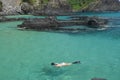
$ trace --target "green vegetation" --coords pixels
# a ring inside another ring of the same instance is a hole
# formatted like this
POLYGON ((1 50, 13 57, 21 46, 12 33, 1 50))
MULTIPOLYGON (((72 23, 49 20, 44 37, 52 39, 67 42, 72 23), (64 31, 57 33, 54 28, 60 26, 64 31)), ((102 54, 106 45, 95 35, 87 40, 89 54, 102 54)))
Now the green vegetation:
MULTIPOLYGON (((88 7, 88 6, 91 2, 98 1, 96 0, 67 0, 71 6, 73 10, 80 10, 84 8, 88 7)), ((40 8, 41 7, 42 7, 50 1, 51 0, 22 0, 22 2, 27 2, 33 5, 37 2, 38 2, 40 8)))
POLYGON ((79 10, 84 8, 88 6, 91 2, 95 1, 97 0, 68 0, 68 1, 73 9, 74 10, 79 10))
POLYGON ((27 2, 32 5, 36 3, 37 0, 22 0, 22 2, 27 2))

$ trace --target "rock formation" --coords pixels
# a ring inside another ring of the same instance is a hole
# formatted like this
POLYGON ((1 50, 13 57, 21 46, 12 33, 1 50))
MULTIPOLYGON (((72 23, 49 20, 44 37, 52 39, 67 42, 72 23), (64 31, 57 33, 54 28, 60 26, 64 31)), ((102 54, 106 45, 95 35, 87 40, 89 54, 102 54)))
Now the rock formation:
POLYGON ((88 31, 100 29, 105 28, 106 23, 107 25, 107 21, 108 20, 97 17, 79 17, 78 19, 62 20, 57 20, 56 17, 52 16, 42 19, 38 18, 39 19, 34 19, 26 20, 20 25, 17 26, 21 29, 26 29, 26 30, 28 29, 42 31, 55 31, 59 32, 60 31, 65 32, 80 31, 88 31), (80 27, 80 26, 81 25, 87 26, 83 28, 80 27), (80 28, 75 28, 72 26, 79 26, 79 27, 80 28), (66 27, 69 26, 69 28, 66 27))
POLYGON ((24 14, 28 14, 32 13, 32 12, 34 8, 33 6, 26 2, 25 2, 21 4, 21 9, 23 13, 24 14))
POLYGON ((6 15, 7 14, 19 14, 21 11, 21 7, 20 6, 21 0, 0 0, 2 3, 2 12, 0 14, 6 15))
POLYGON ((35 12, 33 13, 37 14, 41 14, 39 15, 44 14, 49 14, 47 15, 52 14, 54 15, 55 14, 64 13, 70 11, 70 7, 67 1, 68 0, 49 0, 46 2, 43 0, 33 0, 35 1, 34 3, 30 2, 28 1, 30 0, 0 0, 1 4, 1 7, 0 7, 2 10, 2 12, 0 12, 1 15, 5 15, 9 14, 7 15, 14 14, 26 14, 35 12))
POLYGON ((65 15, 65 13, 68 13, 72 11, 70 6, 68 2, 66 1, 68 0, 49 0, 49 2, 48 3, 44 5, 44 8, 43 6, 41 10, 37 10, 33 13, 36 15, 65 15))
POLYGON ((72 2, 75 2, 73 3, 75 8, 81 8, 79 9, 78 10, 82 11, 80 10, 87 11, 120 11, 120 1, 118 0, 93 0, 89 1, 87 0, 83 0, 81 4, 81 2, 82 1, 78 0, 79 2, 79 3, 73 0, 0 0, 0 15, 4 15, 19 14, 26 14, 30 13, 30 14, 34 13, 36 15, 64 15, 65 13, 69 13, 75 10, 73 10, 72 2), (77 6, 77 5, 83 5, 83 7, 78 6, 80 7, 77 6))
POLYGON ((104 11, 120 11, 120 1, 118 0, 96 0, 96 1, 91 3, 86 9, 83 10, 88 11, 99 11, 97 12, 104 11))

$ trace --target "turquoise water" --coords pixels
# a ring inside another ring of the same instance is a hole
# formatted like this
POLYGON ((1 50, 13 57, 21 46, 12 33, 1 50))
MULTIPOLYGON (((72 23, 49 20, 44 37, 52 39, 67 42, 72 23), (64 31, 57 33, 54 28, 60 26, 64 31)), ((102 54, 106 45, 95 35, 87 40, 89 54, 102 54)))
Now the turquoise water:
POLYGON ((39 16, 27 15, 14 15, 12 16, 5 16, 8 18, 44 18, 46 16, 39 16))
MULTIPOLYGON (((89 80, 94 77, 105 78, 109 80, 120 80, 120 63, 119 65, 120 59, 120 29, 120 25, 112 25, 114 27, 107 29, 109 30, 103 31, 90 32, 76 33, 56 33, 48 32, 28 31, 23 31, 17 30, 16 25, 23 23, 19 21, 20 22, 14 22, 0 23, 0 80, 89 80), (56 68, 51 66, 50 63, 53 62, 72 62, 77 60, 81 60, 81 64, 74 65, 66 67, 60 68, 56 68)), ((120 17, 119 12, 113 13, 99 13, 89 14, 85 13, 82 15, 94 15, 103 16, 107 18, 111 17, 113 18, 120 17)), ((66 18, 65 16, 60 19, 66 18)), ((111 26, 111 25, 110 23, 109 26, 111 26)))

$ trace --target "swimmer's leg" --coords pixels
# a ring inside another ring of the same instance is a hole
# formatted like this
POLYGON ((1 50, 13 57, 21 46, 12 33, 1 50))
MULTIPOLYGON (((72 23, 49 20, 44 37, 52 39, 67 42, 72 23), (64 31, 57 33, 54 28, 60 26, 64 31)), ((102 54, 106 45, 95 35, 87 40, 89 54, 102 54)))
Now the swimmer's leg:
POLYGON ((72 62, 72 64, 80 64, 80 61, 74 61, 76 62, 72 62))

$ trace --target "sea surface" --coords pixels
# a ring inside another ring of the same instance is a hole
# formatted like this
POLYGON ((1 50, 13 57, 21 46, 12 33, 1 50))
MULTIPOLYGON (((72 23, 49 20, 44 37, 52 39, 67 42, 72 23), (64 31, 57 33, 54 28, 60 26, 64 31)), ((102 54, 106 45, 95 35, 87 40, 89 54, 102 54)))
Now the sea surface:
MULTIPOLYGON (((0 23, 0 80, 91 80, 91 78, 104 78, 108 80, 120 80, 120 12, 105 12, 103 13, 77 13, 76 15, 82 16, 83 15, 94 16, 98 16, 110 19, 108 26, 108 29, 103 31, 86 32, 78 33, 64 33, 50 32, 28 31, 23 30, 23 31, 17 29, 17 25, 21 24, 22 22, 23 21, 8 22, 4 22, 0 23), (67 67, 57 68, 54 67, 49 64, 52 62, 57 62, 55 63, 66 62, 72 62, 77 61, 80 60, 82 64, 75 64, 67 67)), ((27 15, 21 15, 17 16, 6 16, 10 18, 15 17, 35 18, 35 16, 27 15)), ((58 19, 67 19, 70 17, 68 16, 59 16, 58 19)), ((39 16, 40 19, 43 16, 39 16)))

